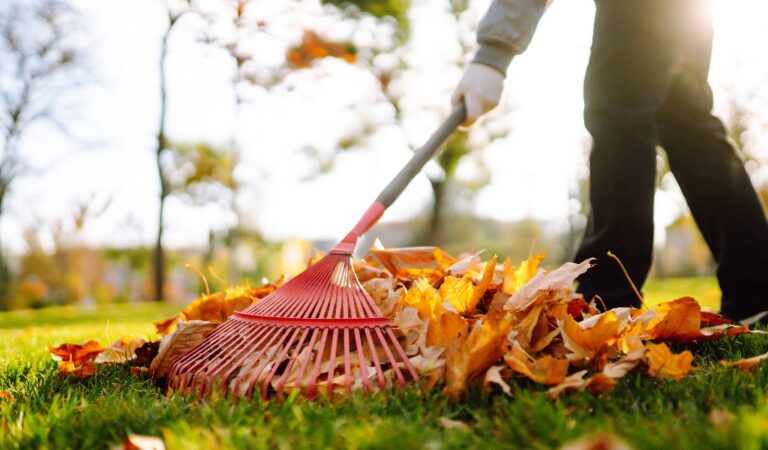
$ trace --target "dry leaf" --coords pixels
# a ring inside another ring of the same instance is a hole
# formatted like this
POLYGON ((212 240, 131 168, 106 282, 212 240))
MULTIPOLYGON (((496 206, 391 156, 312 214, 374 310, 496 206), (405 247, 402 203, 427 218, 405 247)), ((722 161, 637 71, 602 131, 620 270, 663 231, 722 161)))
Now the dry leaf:
POLYGON ((540 263, 545 257, 546 253, 540 253, 535 255, 531 254, 527 259, 520 264, 517 269, 513 269, 509 257, 503 262, 503 279, 502 292, 508 295, 512 295, 517 291, 537 274, 540 263))
POLYGON ((598 433, 585 437, 583 437, 575 441, 564 444, 560 450, 631 450, 631 447, 625 442, 619 438, 611 434, 603 433, 598 433))
POLYGON ((749 372, 756 368, 761 362, 768 360, 768 352, 763 354, 749 358, 741 359, 734 361, 720 361, 723 366, 737 367, 745 372, 749 372))
POLYGON ((172 334, 166 336, 161 340, 158 353, 150 366, 150 373, 153 377, 158 378, 164 377, 168 372, 172 363, 175 359, 201 343, 206 333, 214 329, 218 324, 211 322, 195 320, 187 322, 179 322, 175 330, 172 334))
POLYGON ((157 437, 131 434, 125 440, 122 444, 113 448, 113 450, 165 450, 165 446, 163 440, 157 437))
POLYGON ((469 431, 469 426, 464 422, 452 419, 446 417, 442 417, 438 419, 440 424, 443 428, 447 430, 454 429, 461 431, 469 431))
POLYGON ((455 397, 466 389, 468 380, 482 373, 502 357, 504 350, 505 341, 513 322, 511 317, 500 312, 489 312, 481 321, 477 322, 466 338, 459 340, 447 348, 446 369, 446 392, 450 395, 455 397))
POLYGON ((0 401, 3 401, 10 400, 13 398, 11 392, 6 390, 2 390, 1 392, 0 390, 0 401))
POLYGON ((685 377, 693 368, 692 364, 693 356, 691 352, 687 350, 681 353, 677 354, 672 353, 665 343, 655 344, 649 343, 645 346, 648 350, 647 358, 649 367, 647 372, 652 376, 664 379, 673 379, 678 381, 685 377))
POLYGON ((561 335, 566 348, 571 351, 567 358, 574 360, 590 360, 594 358, 616 342, 629 319, 629 309, 617 309, 577 322, 569 315, 565 316, 565 321, 560 325, 561 335))
POLYGON ((49 347, 49 351, 55 361, 58 361, 58 371, 60 375, 69 374, 82 378, 87 378, 95 375, 96 369, 94 362, 98 355, 105 350, 97 341, 90 340, 81 344, 76 344, 66 343, 56 347, 49 347))
POLYGON ((490 384, 492 383, 498 385, 506 395, 512 396, 511 387, 504 380, 501 375, 501 371, 505 368, 502 366, 491 366, 486 372, 483 381, 483 387, 486 392, 490 391, 490 384))
POLYGON ((138 337, 132 337, 126 336, 118 339, 97 356, 94 362, 98 364, 107 363, 122 363, 136 359, 136 350, 146 343, 145 339, 138 337))
POLYGON ((505 306, 504 309, 511 312, 522 311, 526 309, 534 303, 541 291, 563 291, 567 293, 571 291, 574 282, 577 277, 584 273, 591 267, 592 259, 588 259, 579 264, 573 263, 566 263, 562 266, 548 273, 544 273, 540 272, 531 279, 514 293, 505 306))
POLYGON ((557 359, 547 355, 539 359, 535 359, 525 352, 518 342, 514 342, 511 351, 504 356, 504 360, 509 367, 538 383, 552 385, 561 384, 567 375, 569 364, 568 360, 557 359))

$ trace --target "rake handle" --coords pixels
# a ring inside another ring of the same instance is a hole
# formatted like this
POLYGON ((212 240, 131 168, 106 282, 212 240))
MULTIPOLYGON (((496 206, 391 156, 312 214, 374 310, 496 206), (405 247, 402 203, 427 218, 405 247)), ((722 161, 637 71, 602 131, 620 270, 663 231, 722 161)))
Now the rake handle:
POLYGON ((376 202, 380 203, 386 209, 392 204, 432 157, 438 153, 442 145, 447 139, 466 118, 466 109, 463 101, 454 107, 450 114, 439 127, 430 137, 424 145, 416 151, 411 159, 378 195, 376 202))
POLYGON ((379 219, 387 208, 400 196, 403 191, 434 155, 438 153, 442 145, 447 139, 466 118, 466 108, 463 101, 454 106, 450 114, 430 137, 425 144, 414 152, 413 156, 409 161, 387 185, 380 193, 352 230, 331 252, 352 253, 358 237, 368 231, 379 219))

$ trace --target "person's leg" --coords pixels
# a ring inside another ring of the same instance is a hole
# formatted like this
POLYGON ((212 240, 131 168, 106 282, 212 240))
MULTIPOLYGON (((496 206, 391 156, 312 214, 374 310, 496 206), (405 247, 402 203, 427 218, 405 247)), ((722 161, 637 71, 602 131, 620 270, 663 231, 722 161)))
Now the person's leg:
POLYGON ((644 283, 651 263, 653 239, 653 201, 655 186, 657 133, 656 114, 666 98, 676 57, 675 40, 669 31, 667 0, 628 1, 597 0, 592 50, 585 80, 585 123, 594 141, 590 158, 590 213, 585 234, 574 258, 577 262, 593 256, 598 264, 580 278, 578 290, 588 299, 597 294, 603 299, 607 307, 638 305, 638 301, 618 265, 605 254, 610 250, 622 260, 635 284, 639 287, 644 283))
POLYGON ((712 114, 712 93, 707 80, 712 42, 711 22, 699 23, 686 34, 694 38, 685 45, 684 58, 672 84, 669 96, 658 116, 659 133, 661 144, 667 152, 671 170, 678 182, 694 217, 718 265, 717 274, 723 294, 722 314, 737 320, 749 317, 768 308, 768 225, 762 205, 746 173, 742 160, 727 139, 726 131, 721 121, 712 114))

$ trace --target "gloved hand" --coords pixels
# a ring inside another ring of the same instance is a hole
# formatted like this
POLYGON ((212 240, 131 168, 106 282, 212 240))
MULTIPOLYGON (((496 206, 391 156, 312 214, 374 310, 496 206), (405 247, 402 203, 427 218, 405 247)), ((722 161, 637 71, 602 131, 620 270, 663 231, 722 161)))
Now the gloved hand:
POLYGON ((470 63, 467 67, 461 79, 452 96, 451 100, 453 104, 457 104, 463 98, 466 106, 467 116, 463 126, 469 126, 475 122, 479 117, 488 112, 498 105, 503 88, 503 83, 504 77, 499 71, 489 66, 479 63, 470 63))

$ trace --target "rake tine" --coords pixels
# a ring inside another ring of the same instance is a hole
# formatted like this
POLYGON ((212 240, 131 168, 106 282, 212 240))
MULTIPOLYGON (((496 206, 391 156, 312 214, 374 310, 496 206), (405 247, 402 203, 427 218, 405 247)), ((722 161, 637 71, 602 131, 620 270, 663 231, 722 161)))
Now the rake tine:
MULTIPOLYGON (((247 377, 252 369, 259 367, 260 363, 263 363, 262 367, 257 370, 250 378, 246 385, 247 387, 244 397, 251 397, 254 386, 256 381, 263 371, 265 367, 269 364, 269 360, 263 360, 262 357, 269 352, 271 348, 278 346, 281 341, 290 333, 291 329, 288 328, 277 332, 273 334, 268 342, 260 348, 261 349, 247 366, 241 370, 241 375, 238 376, 236 383, 236 392, 239 392, 239 386, 243 379, 247 377)), ((265 327, 269 331, 273 331, 273 327, 265 327)))
POLYGON ((391 328, 387 328, 387 334, 392 342, 398 345, 393 345, 400 357, 412 378, 415 381, 419 379, 418 375, 410 360, 400 345, 398 341, 391 328))
POLYGON ((378 338, 381 343, 386 356, 393 370, 398 381, 398 383, 401 387, 405 385, 405 380, 397 365, 397 363, 391 352, 387 343, 382 333, 380 328, 376 328, 375 332, 378 338))
POLYGON ((354 332, 356 343, 356 347, 359 358, 359 369, 361 376, 363 387, 363 391, 368 394, 369 391, 368 377, 367 370, 367 366, 365 363, 364 350, 361 341, 360 330, 355 328, 354 332))
POLYGON ((309 388, 309 398, 314 400, 317 380, 322 361, 324 356, 325 350, 325 345, 328 333, 328 328, 322 330, 322 334, 314 366, 312 372, 310 376, 308 390, 309 388))
POLYGON ((334 382, 334 377, 336 365, 336 355, 338 336, 338 329, 334 329, 332 338, 331 343, 331 347, 329 356, 329 360, 330 364, 327 379, 328 398, 332 401, 333 400, 334 382))
POLYGON ((344 329, 344 359, 345 381, 345 385, 349 394, 351 394, 352 390, 352 381, 351 358, 349 329, 344 329))
POLYGON ((265 379, 263 383, 262 396, 264 400, 266 400, 269 384, 275 373, 279 368, 286 355, 290 350, 295 339, 300 330, 301 329, 296 328, 284 348, 280 355, 277 359, 273 361, 273 366, 271 370, 265 379))
POLYGON ((278 386, 276 391, 278 398, 282 398, 284 386, 301 352, 305 340, 310 331, 310 328, 304 328, 303 332, 296 347, 295 356, 291 358, 287 366, 278 381, 278 386))
POLYGON ((365 331, 367 339, 371 352, 371 356, 375 366, 379 383, 379 387, 383 390, 386 386, 386 381, 379 360, 378 355, 371 336, 370 329, 366 327, 365 331))

